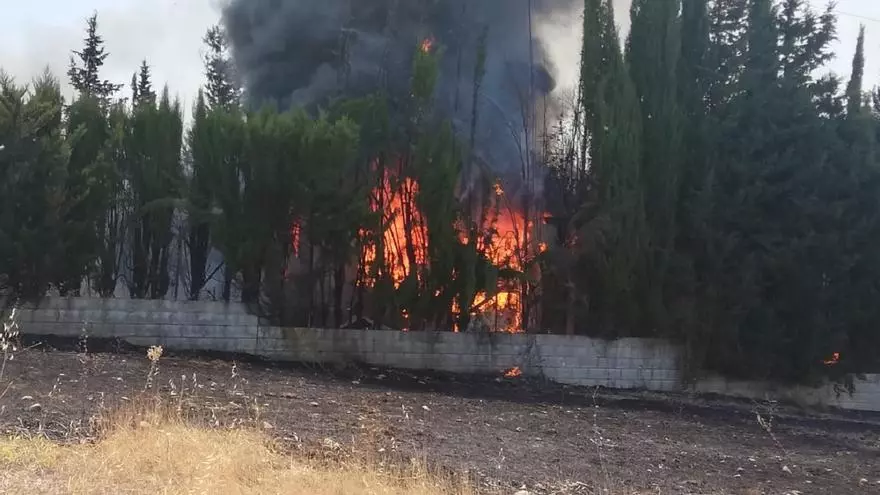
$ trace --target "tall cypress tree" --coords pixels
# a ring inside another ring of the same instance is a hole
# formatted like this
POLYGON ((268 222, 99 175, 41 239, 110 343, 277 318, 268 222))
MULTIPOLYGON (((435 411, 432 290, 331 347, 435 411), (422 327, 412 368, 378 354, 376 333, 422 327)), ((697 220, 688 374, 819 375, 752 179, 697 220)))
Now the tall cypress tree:
POLYGON ((137 106, 133 114, 130 130, 127 137, 126 150, 130 160, 129 178, 135 218, 131 237, 132 267, 132 277, 129 283, 130 294, 134 298, 162 299, 170 287, 169 265, 172 222, 174 209, 172 199, 176 197, 182 180, 181 157, 183 126, 179 102, 171 100, 166 87, 158 104, 143 103, 137 106))
POLYGON ((588 294, 591 313, 597 327, 610 334, 630 334, 636 330, 641 314, 637 302, 638 280, 644 272, 644 256, 646 240, 641 146, 642 122, 638 102, 638 96, 622 56, 611 2, 607 0, 586 0, 580 102, 585 129, 581 151, 585 161, 589 162, 590 195, 574 222, 579 232, 580 268, 585 283, 579 287, 581 293, 588 294))
POLYGON ((850 79, 846 89, 847 107, 847 114, 851 116, 857 115, 862 111, 864 98, 862 92, 864 73, 865 57, 864 53, 865 31, 864 25, 861 25, 857 41, 856 51, 852 61, 852 70, 850 79))
POLYGON ((188 240, 187 244, 189 256, 190 280, 188 295, 190 300, 198 300, 200 294, 207 282, 207 266, 210 247, 210 231, 209 214, 213 204, 213 197, 208 176, 216 165, 218 158, 213 147, 212 136, 208 112, 203 91, 199 91, 193 114, 193 122, 187 134, 187 145, 191 168, 188 180, 188 240))
POLYGON ((627 63, 640 102, 642 121, 642 174, 645 199, 646 219, 649 231, 648 264, 644 285, 641 290, 652 326, 664 328, 667 315, 664 288, 670 284, 670 266, 674 253, 677 230, 681 182, 685 159, 682 143, 685 134, 683 114, 678 102, 680 87, 678 76, 681 53, 681 25, 679 17, 680 2, 676 0, 634 0, 631 10, 631 29, 627 44, 627 63))

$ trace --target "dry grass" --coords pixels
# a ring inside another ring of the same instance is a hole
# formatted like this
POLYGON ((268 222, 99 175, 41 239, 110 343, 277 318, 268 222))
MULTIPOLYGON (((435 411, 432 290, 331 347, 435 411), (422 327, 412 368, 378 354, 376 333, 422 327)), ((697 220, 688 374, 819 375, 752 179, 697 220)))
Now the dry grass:
POLYGON ((414 463, 407 468, 385 469, 378 463, 298 458, 282 452, 272 440, 262 432, 251 429, 221 429, 197 427, 180 420, 161 407, 150 410, 131 409, 118 412, 101 426, 106 431, 95 444, 62 446, 41 438, 10 438, 0 440, 0 493, 127 494, 308 494, 313 495, 358 494, 444 494, 467 495, 473 493, 466 481, 446 479, 432 474, 420 463, 414 463))
MULTIPOLYGON (((97 441, 72 445, 60 445, 39 434, 0 438, 0 493, 7 494, 222 494, 395 495, 399 494, 452 495, 469 495, 474 492, 467 480, 444 477, 428 471, 425 463, 413 461, 407 466, 389 468, 386 463, 351 452, 345 455, 338 444, 331 445, 331 451, 318 456, 294 455, 283 452, 272 438, 252 425, 259 424, 259 409, 243 408, 254 417, 222 424, 217 420, 205 421, 187 413, 186 376, 182 377, 179 390, 171 382, 175 397, 164 397, 152 392, 163 351, 162 347, 152 347, 147 352, 150 368, 142 395, 122 408, 109 412, 105 410, 89 421, 97 441)), ((0 382, 4 382, 5 363, 11 359, 11 343, 18 330, 12 316, 0 332, 0 382)), ((191 392, 197 389, 194 374, 191 392)), ((368 446, 359 452, 376 451, 368 446)), ((7 391, 0 386, 0 397, 7 391)), ((233 365, 233 379, 237 376, 233 365)))

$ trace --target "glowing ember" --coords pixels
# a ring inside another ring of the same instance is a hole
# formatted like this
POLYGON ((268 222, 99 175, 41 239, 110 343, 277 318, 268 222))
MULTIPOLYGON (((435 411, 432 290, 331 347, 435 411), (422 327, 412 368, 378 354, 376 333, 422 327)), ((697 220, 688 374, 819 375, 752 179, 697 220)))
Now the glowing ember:
POLYGON ((832 354, 831 359, 825 360, 822 362, 827 366, 832 366, 838 364, 840 360, 840 354, 839 352, 835 352, 833 353, 832 354))
POLYGON ((290 231, 291 239, 291 246, 293 256, 298 256, 300 247, 302 227, 300 221, 295 221, 291 227, 290 231))
POLYGON ((423 53, 429 53, 432 49, 434 44, 434 40, 431 37, 424 39, 421 44, 420 48, 423 53))
POLYGON ((494 185, 494 189, 496 196, 503 196, 505 193, 503 187, 501 183, 497 183, 494 185))
POLYGON ((515 367, 505 371, 503 376, 506 378, 516 378, 522 376, 523 373, 519 367, 515 367))

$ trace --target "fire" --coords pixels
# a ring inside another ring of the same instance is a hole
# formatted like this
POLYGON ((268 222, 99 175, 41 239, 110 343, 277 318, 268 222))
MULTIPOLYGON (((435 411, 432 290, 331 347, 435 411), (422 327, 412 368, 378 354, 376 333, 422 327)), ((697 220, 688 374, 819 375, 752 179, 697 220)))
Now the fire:
POLYGON ((302 227, 300 221, 296 220, 292 225, 290 230, 291 240, 291 246, 293 256, 298 256, 300 247, 301 239, 302 227))
MULTIPOLYGON (((415 198, 419 190, 418 184, 408 177, 399 182, 386 175, 381 186, 374 189, 370 199, 370 207, 375 212, 380 212, 385 229, 381 238, 385 263, 376 267, 379 276, 385 275, 383 271, 386 267, 390 267, 390 276, 397 289, 416 267, 425 263, 427 243, 425 227, 422 215, 414 205, 415 198), (417 266, 413 266, 412 260, 417 266)), ((377 247, 372 244, 364 247, 363 261, 365 267, 369 272, 377 260, 377 247)), ((364 283, 371 287, 375 280, 369 280, 364 283)))
POLYGON ((494 189, 496 196, 503 196, 505 193, 503 186, 500 182, 498 182, 494 185, 494 189))
POLYGON ((523 373, 519 367, 514 367, 510 369, 505 371, 503 375, 506 378, 516 378, 522 376, 523 373))
MULTIPOLYGON (((391 280, 395 288, 400 288, 408 279, 423 280, 423 272, 429 260, 427 223, 417 204, 420 189, 417 181, 409 177, 398 177, 394 171, 387 169, 380 174, 380 179, 370 194, 370 208, 381 217, 382 233, 362 229, 360 233, 366 243, 361 254, 361 262, 364 270, 358 282, 361 286, 373 287, 379 279, 391 280)), ((522 271, 528 268, 536 253, 544 252, 547 245, 534 243, 529 234, 534 225, 519 212, 505 206, 504 189, 499 182, 494 186, 493 205, 484 215, 484 223, 477 233, 476 250, 496 267, 522 271)), ((454 301, 450 309, 453 316, 458 318, 465 310, 470 315, 475 326, 508 333, 523 333, 524 283, 516 281, 499 281, 495 291, 477 293, 468 308, 460 308, 460 301, 454 301)), ((463 224, 457 224, 458 238, 462 244, 469 244, 468 228, 463 224)), ((411 328, 411 315, 405 311, 401 313, 404 327, 411 328)))
POLYGON ((827 360, 824 360, 823 363, 827 366, 832 366, 838 364, 840 360, 840 354, 839 352, 836 352, 832 353, 831 358, 827 360))
POLYGON ((422 52, 427 54, 427 53, 431 52, 432 49, 434 45, 434 41, 433 38, 429 37, 424 39, 421 43, 421 44, 420 48, 422 52))

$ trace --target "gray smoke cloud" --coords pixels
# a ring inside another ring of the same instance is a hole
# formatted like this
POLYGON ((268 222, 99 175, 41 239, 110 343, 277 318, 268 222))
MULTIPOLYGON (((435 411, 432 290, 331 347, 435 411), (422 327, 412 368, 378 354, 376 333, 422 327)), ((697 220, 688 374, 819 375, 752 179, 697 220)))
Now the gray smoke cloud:
POLYGON ((532 107, 546 101, 556 85, 557 69, 545 38, 554 31, 547 26, 561 16, 576 14, 577 0, 233 0, 222 12, 235 62, 250 101, 256 104, 269 100, 284 106, 312 106, 340 94, 364 94, 384 87, 390 94, 407 95, 412 56, 422 39, 432 38, 441 53, 438 107, 463 135, 469 133, 473 78, 478 42, 484 31, 487 36, 486 72, 479 100, 478 154, 498 173, 512 175, 521 168, 523 147, 518 135, 523 125, 523 106, 532 107), (532 14, 532 37, 529 30, 530 5, 532 14))

